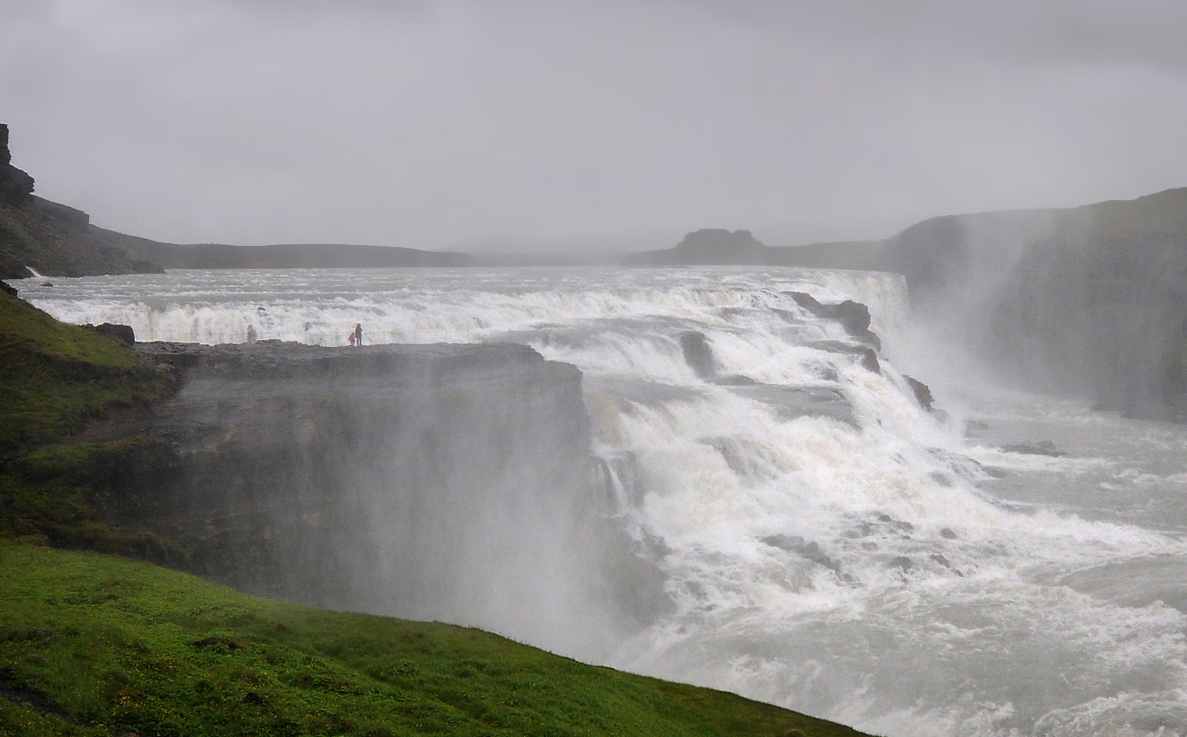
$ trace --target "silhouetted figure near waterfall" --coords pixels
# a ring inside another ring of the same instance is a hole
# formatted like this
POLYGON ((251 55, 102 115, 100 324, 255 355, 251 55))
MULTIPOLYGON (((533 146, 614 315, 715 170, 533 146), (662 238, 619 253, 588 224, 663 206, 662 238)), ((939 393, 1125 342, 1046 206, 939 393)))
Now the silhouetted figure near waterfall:
POLYGON ((355 339, 355 345, 359 347, 363 346, 363 334, 361 324, 356 324, 353 334, 355 339))

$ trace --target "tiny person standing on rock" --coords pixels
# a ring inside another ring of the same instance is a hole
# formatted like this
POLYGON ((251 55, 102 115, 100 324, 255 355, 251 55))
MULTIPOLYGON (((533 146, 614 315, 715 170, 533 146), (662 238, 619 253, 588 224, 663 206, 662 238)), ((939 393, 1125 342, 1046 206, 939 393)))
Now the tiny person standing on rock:
POLYGON ((352 330, 348 336, 348 341, 350 346, 352 347, 355 345, 356 337, 355 331, 352 330))
POLYGON ((363 336, 361 324, 356 324, 353 334, 355 341, 355 345, 361 348, 363 341, 363 336))

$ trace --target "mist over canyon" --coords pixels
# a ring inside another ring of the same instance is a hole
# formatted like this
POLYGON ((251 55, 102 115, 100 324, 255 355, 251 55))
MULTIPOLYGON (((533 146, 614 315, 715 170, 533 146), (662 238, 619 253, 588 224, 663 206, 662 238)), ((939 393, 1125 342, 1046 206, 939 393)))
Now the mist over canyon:
MULTIPOLYGON (((933 218, 880 241, 769 248, 748 231, 696 230, 671 250, 636 253, 620 266, 496 265, 461 254, 372 247, 170 245, 96 228, 85 213, 33 196, 31 177, 6 164, 0 220, 0 259, 18 295, 57 318, 125 340, 176 389, 167 397, 90 424, 76 440, 119 444, 119 462, 104 466, 96 503, 105 520, 165 546, 144 553, 249 591, 323 607, 478 626, 587 661, 723 689, 888 735, 1167 735, 1187 732, 1183 628, 1187 626, 1185 477, 1187 370, 1181 286, 1187 276, 1187 189, 1073 209, 999 212, 933 218)), ((17 452, 7 473, 43 474, 17 452)))
POLYGON ((1187 437, 1182 428, 1090 412, 1086 402, 1020 394, 944 371, 932 352, 962 350, 935 340, 916 317, 906 277, 885 273, 765 267, 683 268, 198 271, 20 282, 22 295, 67 322, 130 324, 137 335, 145 347, 188 377, 184 388, 148 425, 173 454, 163 473, 126 482, 158 500, 134 512, 139 524, 187 542, 213 574, 249 589, 327 606, 475 624, 594 662, 730 690, 878 732, 892 734, 1153 734, 1185 724, 1177 692, 1185 598, 1176 581, 1187 567, 1179 458, 1187 437), (367 346, 346 347, 346 331, 363 322, 367 346))

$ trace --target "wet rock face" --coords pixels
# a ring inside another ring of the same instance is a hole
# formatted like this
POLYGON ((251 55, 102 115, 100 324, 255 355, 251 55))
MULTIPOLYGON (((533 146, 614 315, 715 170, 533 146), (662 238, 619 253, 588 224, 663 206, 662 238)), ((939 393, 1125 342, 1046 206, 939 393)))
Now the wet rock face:
POLYGON ((882 349, 879 337, 870 330, 871 316, 866 305, 850 300, 846 300, 837 304, 823 304, 809 294, 801 292, 788 292, 799 306, 819 318, 837 321, 842 325, 848 334, 858 341, 867 344, 877 350, 882 349))
POLYGON ((135 334, 133 328, 129 326, 109 323, 103 323, 98 325, 86 324, 81 327, 88 329, 124 344, 130 346, 135 343, 135 334))
POLYGON ((1032 455, 1040 455, 1052 457, 1060 457, 1066 454, 1058 450, 1054 443, 1049 440, 1034 442, 1025 442, 1003 445, 1001 450, 1005 452, 1032 455))
POLYGON ((933 405, 934 399, 929 387, 925 384, 909 376, 904 376, 916 399, 922 408, 928 411, 935 411, 933 405))
POLYGON ((698 377, 702 379, 712 379, 716 373, 716 363, 711 349, 706 338, 702 333, 691 331, 681 334, 680 343, 685 361, 698 377))
POLYGON ((135 511, 135 523, 183 543, 210 575, 249 591, 323 606, 431 617, 472 597, 477 601, 500 595, 486 588, 513 585, 484 569, 494 561, 513 569, 536 552, 513 537, 544 525, 537 520, 557 520, 588 500, 589 426, 581 391, 581 373, 573 366, 546 361, 529 347, 510 345, 373 346, 329 349, 266 340, 250 345, 138 344, 138 350, 184 377, 184 387, 142 428, 172 444, 177 454, 170 470, 149 480, 154 487, 135 511))

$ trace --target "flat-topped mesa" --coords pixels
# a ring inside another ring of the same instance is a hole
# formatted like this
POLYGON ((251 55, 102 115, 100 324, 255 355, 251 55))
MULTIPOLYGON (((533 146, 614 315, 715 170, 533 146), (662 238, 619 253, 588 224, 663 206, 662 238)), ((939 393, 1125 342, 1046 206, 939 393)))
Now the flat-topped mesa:
POLYGON ((670 249, 632 254, 623 261, 628 265, 706 265, 761 264, 766 262, 767 247, 755 238, 749 230, 703 229, 687 234, 678 245, 670 249))
POLYGON ((755 238, 749 230, 738 230, 731 232, 724 229, 703 229, 687 234, 676 247, 677 251, 686 262, 706 264, 714 264, 761 263, 765 246, 755 238))

